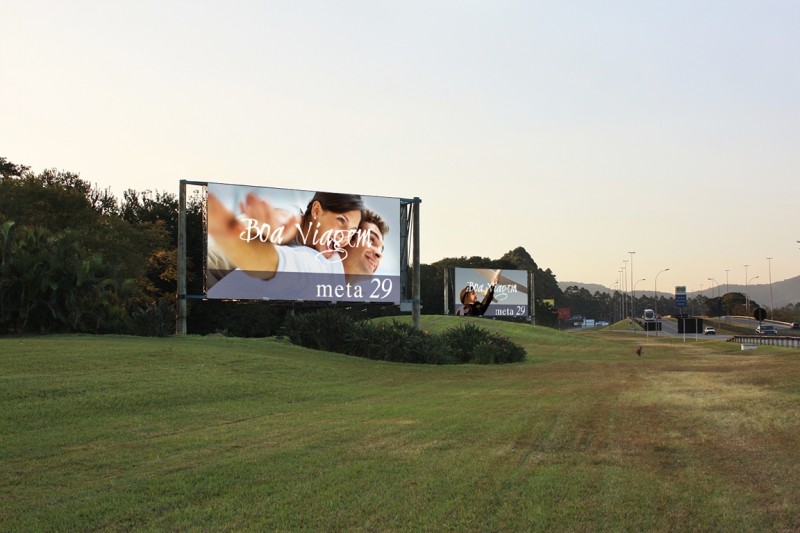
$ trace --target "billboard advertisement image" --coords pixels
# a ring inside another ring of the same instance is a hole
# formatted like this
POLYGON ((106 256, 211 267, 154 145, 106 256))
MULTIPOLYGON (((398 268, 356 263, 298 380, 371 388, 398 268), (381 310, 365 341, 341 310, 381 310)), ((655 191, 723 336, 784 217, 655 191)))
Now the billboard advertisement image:
POLYGON ((395 303, 400 301, 400 199, 393 198, 210 183, 207 187, 207 223, 208 233, 206 273, 206 298, 374 302, 395 303))
POLYGON ((455 291, 453 295, 453 303, 455 314, 465 316, 508 317, 528 317, 528 272, 523 270, 503 270, 460 268, 455 268, 455 291))

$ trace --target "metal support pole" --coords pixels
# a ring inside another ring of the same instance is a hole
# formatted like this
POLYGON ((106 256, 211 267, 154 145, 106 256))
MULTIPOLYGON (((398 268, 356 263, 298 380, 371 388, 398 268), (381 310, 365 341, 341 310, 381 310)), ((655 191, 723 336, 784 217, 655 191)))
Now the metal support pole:
POLYGON ((534 290, 535 272, 531 269, 528 276, 529 290, 529 312, 531 319, 531 325, 535 325, 535 292, 534 290))
POLYGON ((177 335, 186 335, 187 331, 186 273, 186 180, 181 180, 179 190, 179 208, 178 231, 177 287, 178 305, 177 335))
POLYGON ((444 292, 444 315, 450 315, 449 308, 449 302, 450 298, 449 289, 449 272, 448 267, 443 267, 444 292))
POLYGON ((412 207, 413 211, 413 266, 412 297, 413 301, 412 308, 412 321, 413 325, 417 330, 421 330, 421 302, 420 304, 421 295, 420 249, 420 208, 421 200, 416 196, 412 207))

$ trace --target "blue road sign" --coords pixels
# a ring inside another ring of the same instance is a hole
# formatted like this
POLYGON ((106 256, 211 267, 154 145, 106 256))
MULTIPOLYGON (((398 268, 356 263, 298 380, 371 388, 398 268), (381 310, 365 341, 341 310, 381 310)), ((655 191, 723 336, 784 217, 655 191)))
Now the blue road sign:
POLYGON ((686 287, 684 286, 675 286, 675 296, 676 306, 680 308, 684 308, 687 306, 686 287))

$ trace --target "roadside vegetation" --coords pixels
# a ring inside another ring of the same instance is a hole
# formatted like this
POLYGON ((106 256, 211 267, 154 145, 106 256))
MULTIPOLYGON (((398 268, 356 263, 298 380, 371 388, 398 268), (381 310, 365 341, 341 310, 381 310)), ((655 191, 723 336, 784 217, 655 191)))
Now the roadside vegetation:
POLYGON ((385 361, 419 364, 496 364, 517 363, 525 360, 526 353, 522 347, 497 332, 490 332, 473 321, 459 323, 440 333, 416 330, 408 321, 394 319, 377 323, 367 320, 358 320, 345 311, 333 308, 287 317, 283 330, 292 343, 309 348, 385 361))
MULTIPOLYGON (((593 330, 577 334, 492 320, 423 316, 423 328, 434 335, 466 322, 506 336, 529 352, 525 362, 507 365, 410 365, 371 360, 300 347, 276 338, 247 339, 218 336, 173 338, 79 335, 1 338, 0 343, 0 462, 0 522, 4 531, 91 531, 164 530, 243 531, 287 530, 676 531, 795 531, 800 529, 800 475, 795 462, 800 453, 800 361, 794 349, 761 346, 754 352, 741 352, 736 344, 710 341, 685 344, 676 339, 621 335, 593 330)), ((374 324, 392 324, 390 317, 374 324)))

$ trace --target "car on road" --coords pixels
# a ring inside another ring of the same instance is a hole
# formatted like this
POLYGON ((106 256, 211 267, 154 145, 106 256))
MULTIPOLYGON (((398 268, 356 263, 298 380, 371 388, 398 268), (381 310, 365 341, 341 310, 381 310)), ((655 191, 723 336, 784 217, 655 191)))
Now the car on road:
POLYGON ((793 329, 800 330, 800 322, 792 322, 791 325, 791 329, 793 329))
POLYGON ((756 328, 756 333, 760 335, 778 335, 778 332, 775 326, 769 325, 762 325, 756 328))
POLYGON ((711 326, 707 326, 704 330, 704 335, 716 335, 716 333, 715 328, 711 326))

